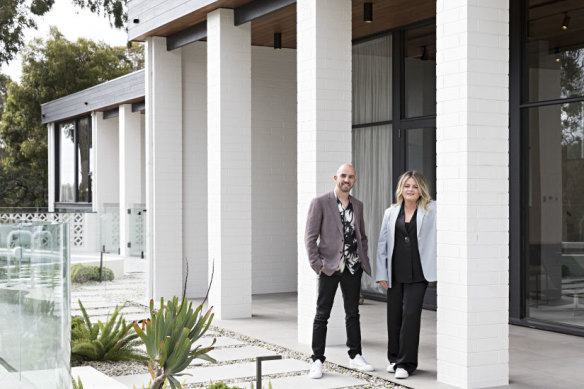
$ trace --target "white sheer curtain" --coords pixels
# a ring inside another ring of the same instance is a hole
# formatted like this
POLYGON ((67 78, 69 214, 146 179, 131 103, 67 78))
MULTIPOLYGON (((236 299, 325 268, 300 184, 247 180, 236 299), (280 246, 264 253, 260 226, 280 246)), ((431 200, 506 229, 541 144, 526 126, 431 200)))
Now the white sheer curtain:
MULTIPOLYGON (((353 190, 354 196, 363 201, 365 226, 369 241, 369 254, 374 275, 378 237, 384 211, 392 202, 392 124, 354 128, 352 137, 353 153, 353 161, 357 174, 357 182, 353 190)), ((386 35, 353 45, 353 124, 358 125, 392 120, 392 35, 386 35)), ((364 275, 362 282, 362 291, 371 294, 384 294, 384 290, 374 282, 374 278, 364 275)))
POLYGON ((387 35, 353 45, 353 68, 352 72, 353 82, 353 124, 363 124, 391 120, 392 116, 392 45, 391 35, 387 35))
MULTIPOLYGON (((376 260, 377 244, 384 210, 391 205, 393 199, 392 192, 392 159, 391 155, 392 143, 392 125, 370 127, 353 129, 353 161, 357 174, 357 182, 353 190, 354 196, 364 202, 364 213, 365 227, 369 240, 368 250, 374 277, 376 260)), ((364 274, 362 281, 362 290, 369 293, 384 294, 383 289, 376 284, 374 279, 364 274)))

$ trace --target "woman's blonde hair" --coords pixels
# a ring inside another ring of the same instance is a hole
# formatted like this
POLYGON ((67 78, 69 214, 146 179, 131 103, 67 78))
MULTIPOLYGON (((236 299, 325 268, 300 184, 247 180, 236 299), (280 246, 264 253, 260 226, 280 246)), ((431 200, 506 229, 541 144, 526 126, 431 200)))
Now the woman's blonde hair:
POLYGON ((407 180, 412 178, 417 182, 418 188, 420 192, 420 196, 418 200, 418 205, 422 205, 422 207, 426 210, 429 208, 427 206, 432 200, 427 182, 423 174, 417 171, 407 171, 400 176, 395 194, 396 201, 395 206, 399 206, 404 202, 403 193, 403 189, 407 180))

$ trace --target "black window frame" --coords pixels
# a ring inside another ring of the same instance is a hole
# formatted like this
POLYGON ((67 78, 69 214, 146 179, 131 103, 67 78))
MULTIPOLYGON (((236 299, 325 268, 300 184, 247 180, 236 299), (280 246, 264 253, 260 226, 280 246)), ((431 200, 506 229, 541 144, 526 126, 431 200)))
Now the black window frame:
MULTIPOLYGON (((392 158, 393 162, 392 177, 392 186, 396 188, 399 176, 405 171, 406 157, 405 153, 406 143, 406 132, 411 129, 417 129, 431 127, 436 128, 436 115, 413 117, 405 117, 405 37, 406 31, 431 25, 436 25, 436 17, 426 19, 401 26, 352 41, 353 45, 388 35, 392 35, 392 84, 391 88, 392 98, 392 119, 383 121, 353 124, 351 130, 392 124, 392 158)), ((424 309, 437 310, 436 298, 435 284, 433 284, 424 304, 424 309)), ((385 300, 385 295, 363 292, 363 296, 376 300, 385 300)))
POLYGON ((509 321, 512 324, 573 335, 584 336, 584 327, 547 321, 527 317, 528 279, 528 256, 529 250, 528 233, 529 229, 528 208, 529 182, 528 135, 524 128, 524 112, 529 108, 577 102, 584 102, 584 96, 564 98, 531 102, 527 102, 528 82, 527 47, 524 43, 528 35, 527 12, 527 0, 510 1, 509 18, 509 172, 509 321))
POLYGON ((79 122, 87 118, 88 124, 88 135, 92 141, 88 143, 88 155, 90 155, 93 142, 92 125, 91 115, 86 115, 75 118, 55 122, 54 128, 55 150, 55 167, 54 171, 55 183, 55 208, 65 209, 70 208, 91 208, 93 199, 92 190, 92 171, 89 172, 88 183, 88 197, 89 201, 85 202, 79 202, 79 163, 78 150, 79 122), (64 123, 70 123, 74 123, 74 183, 74 202, 61 202, 60 199, 60 144, 61 136, 60 125, 64 123))

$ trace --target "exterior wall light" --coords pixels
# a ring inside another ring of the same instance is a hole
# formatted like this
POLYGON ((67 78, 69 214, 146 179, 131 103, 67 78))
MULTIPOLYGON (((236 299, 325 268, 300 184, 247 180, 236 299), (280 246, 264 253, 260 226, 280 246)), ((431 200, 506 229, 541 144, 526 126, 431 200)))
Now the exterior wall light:
POLYGON ((136 24, 137 24, 141 21, 137 18, 135 18, 134 20, 133 18, 133 23, 136 24))
POLYGON ((371 2, 365 2, 364 5, 364 21, 367 23, 371 23, 373 20, 373 14, 372 16, 373 10, 373 3, 371 2))
POLYGON ((567 13, 564 13, 564 16, 561 27, 562 30, 567 30, 569 25, 570 19, 570 18, 567 13))
POLYGON ((277 32, 275 33, 274 34, 274 49, 276 50, 280 50, 282 47, 281 37, 281 33, 277 32))
POLYGON ((561 61, 560 52, 559 48, 556 48, 554 52, 555 62, 559 63, 561 61))

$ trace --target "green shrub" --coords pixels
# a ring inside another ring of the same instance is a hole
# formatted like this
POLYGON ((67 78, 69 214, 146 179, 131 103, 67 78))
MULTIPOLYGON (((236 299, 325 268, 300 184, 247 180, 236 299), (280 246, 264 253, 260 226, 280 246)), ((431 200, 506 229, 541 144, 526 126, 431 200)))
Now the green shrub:
POLYGON ((136 347, 142 343, 138 336, 132 329, 132 324, 127 324, 123 317, 119 312, 123 308, 116 306, 114 311, 109 320, 104 323, 100 321, 96 324, 92 323, 85 309, 80 301, 78 301, 84 318, 76 317, 72 318, 71 333, 71 361, 102 361, 107 360, 111 361, 134 360, 141 362, 146 362, 147 358, 141 350, 136 347))
MULTIPOLYGON (((92 281, 99 281, 99 266, 86 266, 79 264, 77 264, 71 267, 71 274, 72 282, 81 283, 92 281)), ((102 281, 112 281, 114 278, 114 274, 112 270, 106 267, 102 267, 102 281)))

